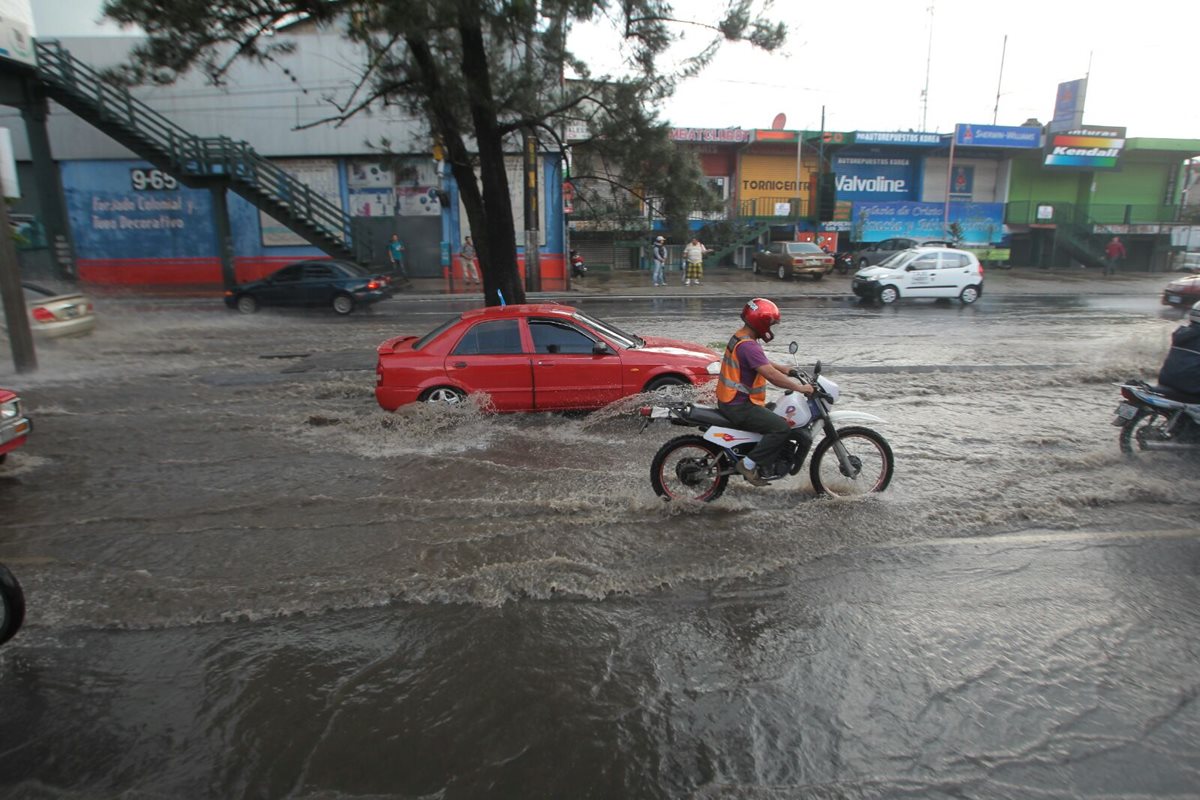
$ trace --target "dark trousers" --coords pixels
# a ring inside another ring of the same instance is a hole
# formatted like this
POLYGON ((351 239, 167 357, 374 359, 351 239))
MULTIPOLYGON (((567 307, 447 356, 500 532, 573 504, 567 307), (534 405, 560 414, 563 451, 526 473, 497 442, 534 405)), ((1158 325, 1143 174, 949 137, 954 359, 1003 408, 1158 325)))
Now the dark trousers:
POLYGON ((763 434, 762 438, 748 455, 756 464, 761 465, 763 473, 772 470, 792 430, 785 419, 764 407, 748 402, 740 404, 718 403, 718 408, 737 428, 763 434))

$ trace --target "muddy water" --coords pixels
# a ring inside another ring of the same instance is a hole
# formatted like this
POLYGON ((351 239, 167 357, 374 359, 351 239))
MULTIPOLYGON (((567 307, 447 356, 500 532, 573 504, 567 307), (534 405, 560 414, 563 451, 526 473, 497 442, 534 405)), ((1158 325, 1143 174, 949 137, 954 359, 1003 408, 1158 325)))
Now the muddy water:
MULTIPOLYGON (((226 315, 193 309, 114 307, 93 337, 42 348, 36 376, 0 372, 0 383, 21 389, 36 425, 34 442, 0 469, 0 557, 20 574, 30 597, 28 628, 0 654, 0 701, 21 725, 1 724, 0 783, 26 795, 355 796, 1009 796, 1011 786, 1080 794, 1089 781, 1118 795, 1194 788, 1195 692, 1199 478, 1193 461, 1160 454, 1131 466, 1116 452, 1112 383, 1158 364, 1175 321, 1146 300, 1044 303, 998 299, 972 306, 921 304, 878 310, 836 303, 788 306, 774 355, 784 361, 790 337, 844 389, 841 406, 877 414, 898 458, 893 486, 882 496, 834 501, 815 498, 804 477, 762 490, 735 481, 716 505, 664 505, 649 488, 648 467, 656 447, 679 430, 660 425, 638 435, 632 400, 589 416, 490 416, 475 408, 378 410, 372 397, 374 344, 394 333, 424 333, 446 315, 443 307, 414 304, 342 320, 307 314, 226 315), (1081 766, 1114 752, 1111 771, 1081 766)), ((737 310, 715 302, 662 300, 588 308, 628 329, 722 344, 737 310)))

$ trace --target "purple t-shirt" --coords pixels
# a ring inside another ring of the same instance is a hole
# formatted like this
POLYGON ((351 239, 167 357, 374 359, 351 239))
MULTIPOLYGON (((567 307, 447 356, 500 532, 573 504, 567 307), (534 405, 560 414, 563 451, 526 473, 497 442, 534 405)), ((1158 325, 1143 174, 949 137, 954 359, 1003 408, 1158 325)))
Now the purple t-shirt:
MULTIPOLYGON (((735 351, 735 356, 740 368, 739 382, 745 386, 750 387, 758 376, 757 369, 766 364, 770 363, 760 343, 755 340, 746 340, 738 345, 735 351)), ((740 404, 749 401, 748 395, 739 392, 729 404, 740 404)))

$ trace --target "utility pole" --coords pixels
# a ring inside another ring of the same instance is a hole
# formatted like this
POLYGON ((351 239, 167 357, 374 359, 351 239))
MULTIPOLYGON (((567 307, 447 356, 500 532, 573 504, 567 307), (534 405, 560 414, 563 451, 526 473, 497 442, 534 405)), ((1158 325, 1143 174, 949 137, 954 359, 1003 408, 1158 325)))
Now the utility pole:
POLYGON ((929 88, 931 64, 933 32, 934 4, 932 0, 928 8, 929 14, 929 33, 927 51, 927 58, 925 82, 924 90, 922 92, 922 113, 920 129, 922 132, 926 130, 926 124, 929 95, 929 88))
POLYGON ((1002 51, 996 95, 993 118, 993 125, 996 124, 998 116, 998 108, 1000 99, 1003 71, 1006 52, 1007 38, 1007 33, 1003 40, 1002 51))
POLYGON ((27 310, 21 285, 15 246, 9 233, 11 229, 6 199, 0 195, 0 249, 0 292, 2 296, 14 366, 18 373, 34 372, 37 368, 37 364, 27 310))

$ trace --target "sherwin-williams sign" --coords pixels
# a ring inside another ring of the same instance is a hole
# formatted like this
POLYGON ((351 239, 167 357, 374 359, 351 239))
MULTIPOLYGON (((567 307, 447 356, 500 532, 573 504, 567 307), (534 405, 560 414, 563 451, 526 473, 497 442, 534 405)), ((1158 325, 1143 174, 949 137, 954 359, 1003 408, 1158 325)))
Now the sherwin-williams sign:
POLYGON ((964 244, 979 246, 999 242, 1004 234, 1003 218, 1005 203, 981 203, 953 202, 948 204, 919 202, 862 202, 854 204, 852 229, 854 241, 873 242, 895 237, 913 238, 919 241, 946 239, 945 222, 957 223, 961 226, 964 244))
POLYGON ((1083 126, 1051 135, 1048 140, 1044 162, 1045 166, 1092 170, 1117 168, 1119 155, 1124 148, 1126 129, 1122 127, 1083 126))
POLYGON ((1041 129, 1036 127, 1028 127, 981 125, 964 123, 956 125, 955 138, 956 147, 990 147, 1035 149, 1041 146, 1041 129))
POLYGON ((914 161, 908 158, 865 156, 836 156, 832 162, 836 178, 836 197, 837 201, 882 200, 912 200, 915 196, 914 161))

